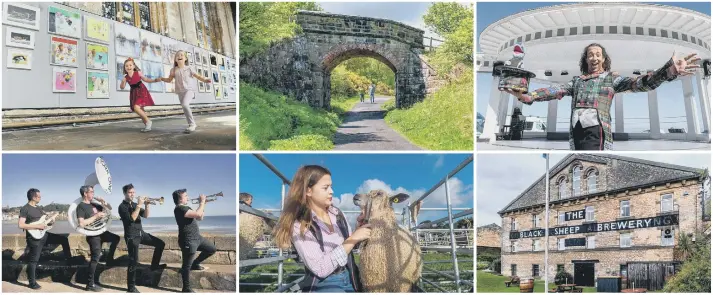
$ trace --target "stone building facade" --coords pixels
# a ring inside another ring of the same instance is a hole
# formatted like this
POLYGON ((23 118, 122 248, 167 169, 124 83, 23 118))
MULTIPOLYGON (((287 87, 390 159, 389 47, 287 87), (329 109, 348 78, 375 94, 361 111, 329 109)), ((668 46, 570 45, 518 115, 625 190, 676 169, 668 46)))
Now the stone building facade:
POLYGON ((703 185, 702 170, 697 169, 618 156, 577 154, 569 156, 550 169, 549 243, 545 246, 545 181, 543 176, 501 211, 502 223, 502 274, 541 278, 545 275, 544 264, 544 246, 549 248, 548 275, 550 282, 561 268, 573 275, 575 285, 594 286, 598 276, 621 276, 625 284, 656 290, 662 288, 665 280, 675 272, 680 262, 676 248, 679 234, 693 234, 704 229, 710 218, 704 218, 704 208, 708 189, 703 185))

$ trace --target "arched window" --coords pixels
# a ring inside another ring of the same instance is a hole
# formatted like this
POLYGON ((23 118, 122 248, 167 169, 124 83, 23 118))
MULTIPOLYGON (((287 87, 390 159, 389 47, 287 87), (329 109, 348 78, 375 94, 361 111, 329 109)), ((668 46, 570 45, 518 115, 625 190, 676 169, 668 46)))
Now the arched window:
POLYGON ((586 177, 587 177, 587 183, 588 193, 593 193, 597 192, 597 180, 598 182, 596 170, 592 169, 590 170, 589 170, 586 177))
POLYGON ((575 166, 572 173, 573 192, 573 196, 577 196, 581 195, 581 190, 582 170, 582 166, 575 166))
POLYGON ((563 177, 557 182, 559 199, 563 199, 567 198, 567 195, 566 182, 564 177, 563 177))

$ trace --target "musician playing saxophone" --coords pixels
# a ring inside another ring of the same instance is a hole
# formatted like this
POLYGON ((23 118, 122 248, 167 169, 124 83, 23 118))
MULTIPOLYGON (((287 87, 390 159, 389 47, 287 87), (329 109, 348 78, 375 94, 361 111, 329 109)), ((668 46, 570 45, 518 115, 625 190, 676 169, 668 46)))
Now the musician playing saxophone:
MULTIPOLYGON (((87 236, 86 240, 89 245, 91 254, 91 259, 89 264, 88 279, 86 290, 90 291, 99 292, 104 289, 96 285, 94 280, 96 268, 98 264, 103 242, 110 242, 110 249, 106 261, 106 265, 110 266, 114 264, 114 254, 121 237, 108 231, 106 231, 100 235, 94 236, 87 236)), ((93 186, 83 185, 80 189, 80 193, 83 199, 78 205, 76 210, 79 226, 83 228, 95 221, 103 218, 110 213, 111 207, 104 199, 97 199, 102 206, 96 206, 91 202, 94 198, 94 190, 93 186)))
POLYGON ((41 219, 45 214, 42 209, 38 208, 37 206, 41 200, 41 194, 38 189, 32 188, 27 191, 28 203, 21 208, 19 216, 18 227, 26 231, 26 249, 25 251, 28 265, 26 270, 29 283, 29 288, 37 290, 42 288, 36 281, 36 269, 44 244, 61 244, 65 256, 67 264, 72 257, 68 239, 68 237, 47 232, 40 239, 36 239, 26 230, 31 230, 35 229, 42 230, 46 229, 47 225, 43 223, 41 224, 29 224, 41 219))
POLYGON ((182 292, 187 293, 193 293, 190 283, 190 270, 205 270, 207 268, 199 264, 215 253, 216 249, 215 245, 201 236, 200 234, 197 220, 202 220, 204 216, 204 212, 206 201, 206 196, 202 194, 199 196, 200 202, 198 208, 194 210, 188 206, 188 196, 185 189, 180 189, 173 192, 172 196, 175 204, 174 214, 179 230, 178 242, 182 250, 182 265, 181 272, 183 284, 182 292), (197 251, 201 251, 197 258, 193 259, 197 251))
POLYGON ((136 267, 138 263, 139 255, 138 251, 140 244, 154 246, 154 251, 151 266, 151 270, 158 270, 166 267, 166 264, 159 264, 165 247, 165 242, 158 238, 150 234, 143 231, 141 220, 149 217, 150 211, 150 203, 143 197, 139 197, 138 203, 134 202, 135 190, 133 184, 126 184, 122 189, 125 198, 118 209, 119 215, 122 221, 124 229, 124 236, 127 247, 129 258, 129 265, 127 271, 127 288, 129 293, 140 293, 136 288, 135 279, 136 267))

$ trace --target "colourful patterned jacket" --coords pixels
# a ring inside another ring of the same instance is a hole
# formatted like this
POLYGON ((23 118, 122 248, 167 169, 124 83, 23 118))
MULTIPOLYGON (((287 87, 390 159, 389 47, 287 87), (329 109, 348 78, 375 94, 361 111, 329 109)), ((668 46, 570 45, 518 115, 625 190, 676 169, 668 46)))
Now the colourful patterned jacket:
MULTIPOLYGON (((678 75, 671 58, 661 69, 634 78, 622 76, 608 72, 596 74, 576 76, 567 84, 538 89, 522 96, 521 101, 529 105, 536 101, 547 101, 555 99, 561 99, 565 96, 572 96, 570 122, 574 111, 581 108, 593 108, 597 110, 599 120, 603 129, 604 145, 604 150, 613 150, 613 141, 611 129, 611 119, 610 112, 613 99, 616 93, 631 92, 645 92, 653 90, 664 82, 676 79, 678 75)), ((569 141, 571 150, 574 150, 573 132, 572 121, 569 125, 570 132, 569 141)))

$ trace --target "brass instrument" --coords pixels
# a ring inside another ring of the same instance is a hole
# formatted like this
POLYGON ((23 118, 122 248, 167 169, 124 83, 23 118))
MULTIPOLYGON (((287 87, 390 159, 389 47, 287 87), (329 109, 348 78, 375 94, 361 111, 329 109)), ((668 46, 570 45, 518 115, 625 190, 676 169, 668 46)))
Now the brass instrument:
MULTIPOLYGON (((215 194, 206 196, 206 203, 210 202, 215 201, 219 198, 217 197, 222 197, 224 196, 222 192, 220 192, 215 194)), ((191 204, 199 204, 200 202, 200 198, 194 198, 192 199, 189 200, 193 203, 191 204)))
POLYGON ((159 205, 163 205, 165 199, 163 198, 165 197, 156 198, 140 197, 136 196, 138 197, 134 197, 137 199, 137 203, 139 198, 143 198, 146 203, 149 203, 155 206, 157 201, 159 205))

